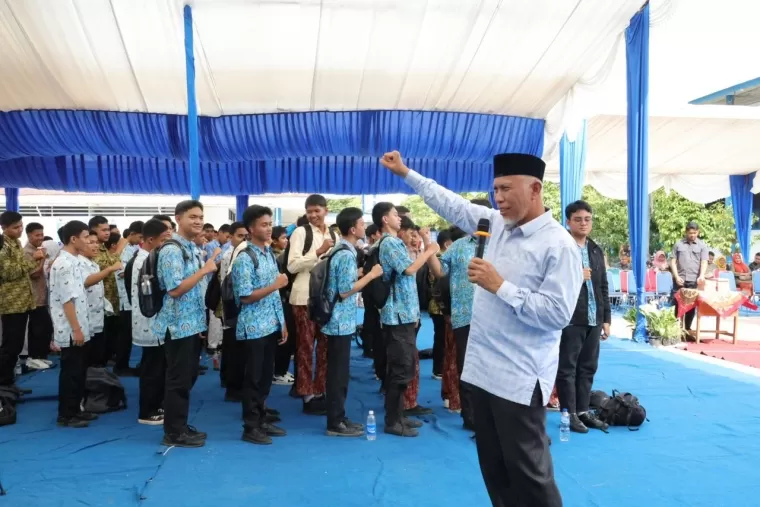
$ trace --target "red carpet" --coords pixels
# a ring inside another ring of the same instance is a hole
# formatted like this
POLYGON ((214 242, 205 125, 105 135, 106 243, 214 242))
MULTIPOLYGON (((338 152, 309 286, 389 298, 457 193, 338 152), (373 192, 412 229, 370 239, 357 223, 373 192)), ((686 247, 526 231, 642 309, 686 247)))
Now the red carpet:
POLYGON ((693 343, 689 343, 687 347, 688 352, 705 355, 724 360, 753 367, 760 368, 760 342, 743 341, 739 341, 734 346, 730 341, 724 340, 705 340, 703 339, 700 344, 693 343))

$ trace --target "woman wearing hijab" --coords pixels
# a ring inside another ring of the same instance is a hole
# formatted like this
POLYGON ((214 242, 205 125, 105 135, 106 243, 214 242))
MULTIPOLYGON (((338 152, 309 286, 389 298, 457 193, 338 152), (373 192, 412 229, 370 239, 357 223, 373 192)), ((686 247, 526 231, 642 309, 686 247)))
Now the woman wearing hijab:
POLYGON ((752 274, 748 265, 744 263, 743 257, 740 252, 735 252, 732 257, 733 262, 732 265, 732 270, 735 276, 737 288, 747 296, 752 296, 753 292, 752 274))
POLYGON ((669 271, 669 265, 668 267, 667 257, 664 251, 657 251, 653 257, 653 267, 658 271, 669 271))

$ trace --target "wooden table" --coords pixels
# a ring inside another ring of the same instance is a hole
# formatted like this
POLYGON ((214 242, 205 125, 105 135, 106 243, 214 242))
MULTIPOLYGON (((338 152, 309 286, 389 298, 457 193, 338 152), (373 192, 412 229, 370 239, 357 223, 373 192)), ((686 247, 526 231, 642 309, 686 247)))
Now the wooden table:
POLYGON ((696 326, 695 337, 697 343, 700 343, 700 333, 714 333, 715 339, 719 339, 721 335, 733 337, 733 344, 737 343, 738 334, 739 312, 738 310, 727 316, 721 317, 719 313, 707 303, 699 300, 697 304, 696 326), (716 317, 716 330, 703 330, 701 327, 701 317, 716 317), (722 330, 720 328, 722 318, 726 320, 733 317, 733 332, 722 330))

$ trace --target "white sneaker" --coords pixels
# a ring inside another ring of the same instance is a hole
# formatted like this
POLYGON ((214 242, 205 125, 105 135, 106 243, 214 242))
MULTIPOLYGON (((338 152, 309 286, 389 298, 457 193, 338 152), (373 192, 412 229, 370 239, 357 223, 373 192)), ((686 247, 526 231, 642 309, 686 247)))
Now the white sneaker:
POLYGON ((27 358, 26 363, 27 368, 34 370, 42 370, 49 369, 51 366, 41 360, 31 358, 27 358))
POLYGON ((295 380, 295 378, 293 374, 288 371, 289 372, 286 372, 284 376, 290 379, 295 380))
POLYGON ((293 379, 284 375, 282 376, 277 376, 273 377, 273 384, 278 385, 290 385, 294 383, 293 379))
POLYGON ((449 407, 449 401, 448 399, 444 399, 443 402, 443 406, 448 409, 449 407))
POLYGON ((48 365, 48 366, 52 366, 53 364, 53 362, 47 359, 42 359, 38 360, 41 361, 48 365))
POLYGON ((138 423, 141 424, 154 426, 163 425, 164 419, 164 415, 160 413, 156 414, 144 419, 138 419, 138 423))
POLYGON ((442 375, 432 374, 432 379, 437 380, 442 380, 442 375))

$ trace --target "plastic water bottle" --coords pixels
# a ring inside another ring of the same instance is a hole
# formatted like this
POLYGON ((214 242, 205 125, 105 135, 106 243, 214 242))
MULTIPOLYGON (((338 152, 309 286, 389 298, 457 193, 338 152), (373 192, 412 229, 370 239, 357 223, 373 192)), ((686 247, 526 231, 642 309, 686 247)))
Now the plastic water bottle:
POLYGON ((569 441, 570 433, 570 419, 569 414, 567 409, 563 409, 561 414, 560 435, 560 441, 565 442, 569 441))
POLYGON ((366 425, 366 432, 367 440, 372 441, 376 440, 376 418, 373 410, 370 410, 368 414, 366 425))

